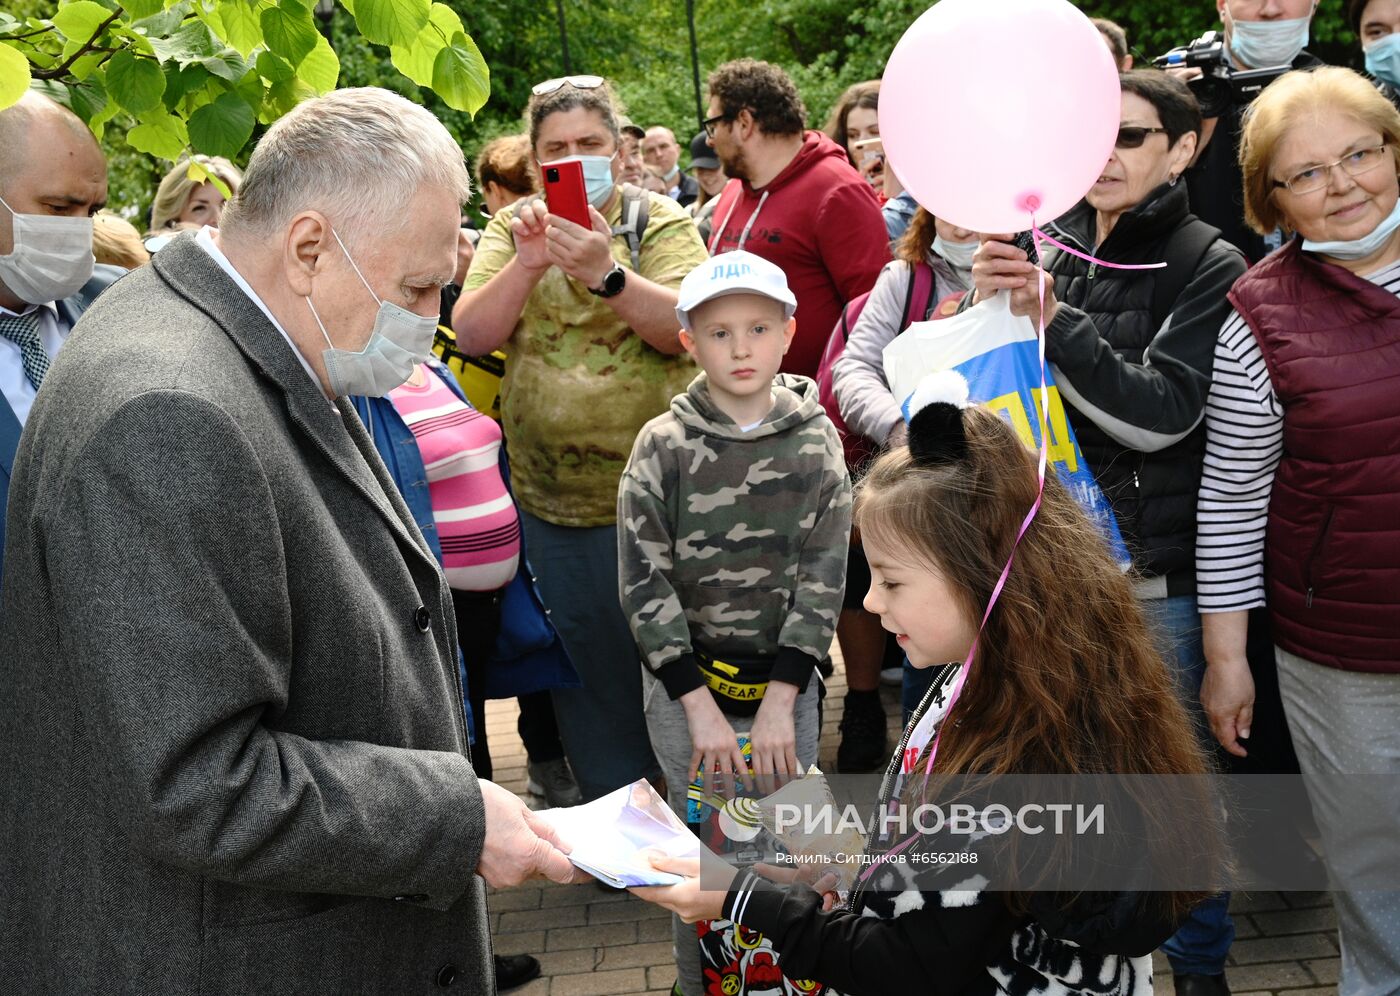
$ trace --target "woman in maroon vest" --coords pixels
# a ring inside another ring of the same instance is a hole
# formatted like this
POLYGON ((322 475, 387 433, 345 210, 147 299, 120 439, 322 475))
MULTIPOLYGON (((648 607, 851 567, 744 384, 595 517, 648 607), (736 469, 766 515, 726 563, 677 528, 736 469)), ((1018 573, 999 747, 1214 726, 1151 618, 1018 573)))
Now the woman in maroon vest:
POLYGON ((1198 577, 1208 667, 1201 696, 1216 736, 1231 753, 1245 754, 1255 692, 1245 656, 1246 612, 1267 602, 1273 623, 1281 696, 1338 894, 1343 993, 1389 993, 1400 990, 1400 798, 1394 780, 1347 776, 1400 774, 1400 289, 1400 115, 1370 83, 1345 68, 1323 68, 1282 76, 1257 99, 1247 115, 1240 151, 1247 220, 1261 234, 1281 228, 1293 239, 1241 277, 1229 295, 1235 310, 1221 330, 1206 413, 1207 451, 1199 506, 1198 577))

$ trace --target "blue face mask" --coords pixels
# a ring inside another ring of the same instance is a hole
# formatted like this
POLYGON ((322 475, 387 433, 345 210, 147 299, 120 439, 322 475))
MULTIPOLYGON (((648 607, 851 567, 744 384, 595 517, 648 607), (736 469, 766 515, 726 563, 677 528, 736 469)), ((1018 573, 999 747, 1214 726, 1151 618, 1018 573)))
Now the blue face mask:
POLYGON ((1231 25, 1230 50, 1237 60, 1247 68, 1257 69, 1291 64, 1309 42, 1311 14, 1304 18, 1270 21, 1249 21, 1233 20, 1231 25))
POLYGON ((575 155, 540 164, 541 167, 576 161, 581 163, 586 195, 591 205, 600 210, 612 196, 616 183, 612 171, 612 164, 617 154, 611 156, 589 155, 575 155))
POLYGON ((1400 201, 1398 201, 1390 214, 1369 234, 1359 239, 1348 241, 1314 242, 1305 239, 1302 244, 1303 250, 1345 260, 1355 260, 1364 259, 1379 251, 1400 226, 1400 201))
POLYGON ((1400 87, 1400 34, 1393 33, 1376 41, 1365 50, 1365 68, 1371 76, 1394 87, 1400 87))

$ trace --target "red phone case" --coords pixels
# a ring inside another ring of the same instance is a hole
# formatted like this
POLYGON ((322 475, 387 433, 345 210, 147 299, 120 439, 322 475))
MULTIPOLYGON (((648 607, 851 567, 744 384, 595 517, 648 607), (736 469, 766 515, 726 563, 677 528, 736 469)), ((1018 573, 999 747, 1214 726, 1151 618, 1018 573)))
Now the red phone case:
POLYGON ((549 213, 569 220, 587 229, 592 227, 588 209, 589 205, 582 170, 582 163, 578 161, 542 165, 544 177, 544 192, 549 213))

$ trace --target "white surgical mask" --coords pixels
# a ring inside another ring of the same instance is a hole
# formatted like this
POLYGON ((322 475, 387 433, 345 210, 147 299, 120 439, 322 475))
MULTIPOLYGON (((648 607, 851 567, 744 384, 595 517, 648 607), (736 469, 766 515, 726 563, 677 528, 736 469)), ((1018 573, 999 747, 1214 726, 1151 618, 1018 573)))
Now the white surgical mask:
POLYGON ((437 323, 437 316, 422 316, 379 298, 361 272, 338 235, 332 228, 332 233, 359 278, 379 306, 371 336, 363 350, 356 352, 334 347, 310 297, 306 301, 330 348, 322 352, 332 396, 351 396, 382 397, 408 380, 416 367, 430 356, 437 323))
POLYGON ((92 276, 95 260, 92 249, 93 223, 91 217, 72 217, 17 213, 0 197, 0 203, 12 213, 13 248, 10 254, 0 257, 0 281, 19 299, 29 304, 40 305, 62 300, 78 292, 92 276))
POLYGON ((1391 33, 1376 41, 1365 50, 1365 68, 1373 77, 1386 83, 1393 87, 1400 87, 1400 34, 1391 33))
POLYGON ((611 197, 615 186, 615 182, 611 166, 618 153, 611 156, 589 155, 575 155, 540 164, 541 168, 576 161, 581 163, 586 195, 593 207, 601 210, 611 197))
POLYGON ((1311 13, 1307 17, 1272 21, 1251 21, 1233 20, 1230 42, 1231 53, 1247 68, 1257 69, 1277 66, 1290 65, 1309 42, 1311 13))
POLYGON ((969 270, 972 265, 972 258, 980 243, 976 241, 961 243, 956 243, 944 241, 941 236, 935 236, 932 246, 933 251, 940 256, 955 269, 962 270, 969 270))
POLYGON ((1315 242, 1305 239, 1302 244, 1303 250, 1345 260, 1356 260, 1363 259, 1377 252, 1400 226, 1400 199, 1387 217, 1381 221, 1371 233, 1356 240, 1343 241, 1315 242))

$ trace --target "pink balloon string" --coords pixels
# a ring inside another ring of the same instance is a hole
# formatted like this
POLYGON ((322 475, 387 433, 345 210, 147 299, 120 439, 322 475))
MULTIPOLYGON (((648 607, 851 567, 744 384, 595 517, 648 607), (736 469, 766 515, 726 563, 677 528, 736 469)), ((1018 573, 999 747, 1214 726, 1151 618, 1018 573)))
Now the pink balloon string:
MULTIPOLYGON (((1106 261, 1076 249, 1054 238, 1032 223, 1032 235, 1036 240, 1037 254, 1040 254, 1039 244, 1040 240, 1044 240, 1057 248, 1074 256, 1099 266, 1115 269, 1128 270, 1143 270, 1167 267, 1165 262, 1142 264, 1123 264, 1106 261)), ((1044 329, 1042 324, 1041 333, 1042 340, 1044 335, 1044 329)), ((1042 305, 1043 303, 1043 285, 1042 287, 1042 305)))

